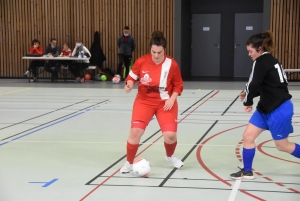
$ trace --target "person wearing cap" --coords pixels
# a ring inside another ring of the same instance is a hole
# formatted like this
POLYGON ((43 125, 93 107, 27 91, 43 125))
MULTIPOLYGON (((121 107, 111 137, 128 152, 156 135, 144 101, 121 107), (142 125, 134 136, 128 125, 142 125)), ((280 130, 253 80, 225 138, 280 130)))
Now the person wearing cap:
POLYGON ((130 34, 130 31, 129 26, 125 26, 123 30, 123 33, 118 39, 119 54, 121 58, 121 59, 124 63, 125 69, 126 69, 125 74, 125 78, 128 76, 129 72, 129 68, 131 61, 132 57, 132 53, 135 49, 136 45, 135 40, 130 34))

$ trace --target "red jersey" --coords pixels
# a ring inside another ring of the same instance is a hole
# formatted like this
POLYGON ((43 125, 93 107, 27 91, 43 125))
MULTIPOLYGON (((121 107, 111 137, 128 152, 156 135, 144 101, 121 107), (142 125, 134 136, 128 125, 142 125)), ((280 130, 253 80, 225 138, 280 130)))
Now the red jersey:
POLYGON ((165 100, 169 99, 173 92, 177 92, 179 96, 183 89, 183 83, 179 67, 176 61, 172 58, 166 55, 162 63, 156 65, 152 59, 151 53, 143 56, 136 60, 126 80, 131 80, 135 82, 139 80, 138 89, 138 93, 137 98, 152 98, 160 100, 165 100))
POLYGON ((29 53, 32 54, 36 54, 43 55, 43 48, 40 46, 39 45, 36 49, 32 46, 31 45, 29 53))
POLYGON ((71 56, 72 54, 72 53, 71 49, 65 50, 63 48, 62 52, 62 56, 71 56))

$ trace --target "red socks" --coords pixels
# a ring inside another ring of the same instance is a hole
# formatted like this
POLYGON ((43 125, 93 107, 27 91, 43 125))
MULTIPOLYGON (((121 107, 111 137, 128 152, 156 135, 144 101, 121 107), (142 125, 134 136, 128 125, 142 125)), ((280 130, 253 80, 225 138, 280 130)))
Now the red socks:
POLYGON ((166 152, 166 154, 169 158, 170 157, 174 154, 177 143, 177 141, 172 144, 167 144, 165 141, 164 144, 166 152))
POLYGON ((133 164, 134 160, 135 157, 138 150, 139 144, 130 144, 128 141, 127 143, 127 161, 131 164, 133 164))
MULTIPOLYGON (((139 144, 130 144, 128 141, 127 143, 127 160, 131 165, 132 163, 133 165, 134 159, 138 150, 139 144)), ((164 144, 166 152, 166 154, 169 158, 170 157, 174 154, 176 146, 177 146, 177 141, 172 144, 167 144, 165 141, 164 144)))

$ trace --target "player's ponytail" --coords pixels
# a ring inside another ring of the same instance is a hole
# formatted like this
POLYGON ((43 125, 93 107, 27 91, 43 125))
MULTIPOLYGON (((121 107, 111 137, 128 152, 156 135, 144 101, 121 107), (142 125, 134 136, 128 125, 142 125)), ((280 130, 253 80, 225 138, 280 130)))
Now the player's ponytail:
POLYGON ((271 31, 266 31, 262 33, 264 39, 262 45, 262 46, 265 52, 266 51, 271 52, 271 54, 274 50, 275 49, 273 39, 273 35, 271 31))
POLYGON ((252 45, 252 46, 257 52, 260 46, 264 51, 266 51, 272 53, 274 50, 275 49, 273 39, 273 35, 271 31, 265 31, 265 32, 253 35, 247 40, 246 45, 252 45))
POLYGON ((152 45, 161 46, 165 47, 163 48, 166 49, 167 43, 167 42, 162 31, 154 31, 153 33, 152 31, 150 42, 150 47, 152 47, 152 45))

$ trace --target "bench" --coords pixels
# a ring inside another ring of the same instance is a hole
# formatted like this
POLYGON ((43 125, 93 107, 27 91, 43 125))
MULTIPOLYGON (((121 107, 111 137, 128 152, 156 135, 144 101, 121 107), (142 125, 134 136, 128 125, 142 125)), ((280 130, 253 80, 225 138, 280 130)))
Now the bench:
POLYGON ((286 73, 288 79, 292 74, 296 73, 300 73, 300 69, 284 69, 285 74, 286 73))

